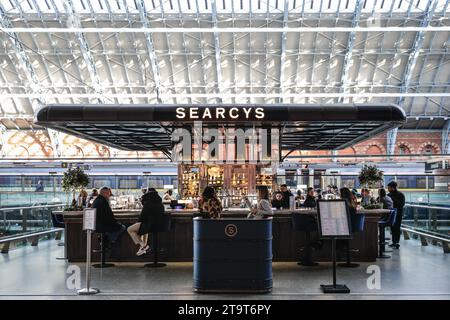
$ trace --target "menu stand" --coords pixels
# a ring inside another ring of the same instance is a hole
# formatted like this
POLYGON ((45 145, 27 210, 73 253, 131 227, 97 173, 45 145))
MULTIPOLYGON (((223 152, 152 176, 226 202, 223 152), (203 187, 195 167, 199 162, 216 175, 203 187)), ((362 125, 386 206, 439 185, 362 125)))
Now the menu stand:
POLYGON ((351 239, 351 228, 350 217, 347 202, 344 200, 319 200, 317 204, 319 234, 322 239, 330 239, 332 242, 332 255, 333 277, 333 284, 327 285, 320 285, 321 289, 324 293, 350 293, 350 289, 344 284, 337 284, 336 277, 336 239, 351 239))
POLYGON ((334 284, 328 285, 321 284, 321 290, 325 293, 350 293, 350 290, 346 285, 342 284, 336 284, 336 238, 332 237, 332 252, 333 272, 333 283, 334 284))

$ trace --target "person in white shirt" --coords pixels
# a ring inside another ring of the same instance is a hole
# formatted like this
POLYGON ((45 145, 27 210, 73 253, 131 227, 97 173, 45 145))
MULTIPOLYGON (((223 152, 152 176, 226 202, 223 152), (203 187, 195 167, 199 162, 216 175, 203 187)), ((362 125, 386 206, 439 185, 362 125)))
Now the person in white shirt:
POLYGON ((267 186, 262 186, 258 188, 258 203, 256 208, 252 209, 250 213, 248 214, 247 218, 251 218, 260 219, 264 217, 264 215, 271 215, 272 213, 272 208, 271 203, 269 200, 269 192, 267 186))

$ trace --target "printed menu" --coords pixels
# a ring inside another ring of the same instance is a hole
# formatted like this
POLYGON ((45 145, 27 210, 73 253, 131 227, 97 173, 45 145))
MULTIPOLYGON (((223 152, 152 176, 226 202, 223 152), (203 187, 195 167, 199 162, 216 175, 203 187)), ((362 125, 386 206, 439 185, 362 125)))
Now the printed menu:
POLYGON ((348 222, 347 212, 346 205, 345 201, 319 201, 319 207, 321 234, 323 237, 340 236, 349 236, 350 232, 348 222))

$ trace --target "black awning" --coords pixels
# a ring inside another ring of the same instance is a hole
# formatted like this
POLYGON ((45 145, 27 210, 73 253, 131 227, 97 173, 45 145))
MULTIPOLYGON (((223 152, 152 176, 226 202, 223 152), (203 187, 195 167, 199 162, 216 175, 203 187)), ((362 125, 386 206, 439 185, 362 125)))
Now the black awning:
POLYGON ((279 105, 49 105, 42 108, 36 113, 36 124, 120 149, 136 151, 162 151, 169 155, 172 147, 171 134, 175 127, 191 127, 195 121, 202 121, 203 127, 229 127, 238 128, 261 127, 276 127, 280 129, 281 140, 280 144, 281 150, 332 150, 345 148, 389 129, 399 126, 406 120, 405 112, 398 106, 393 104, 377 104, 291 105, 283 104, 279 105))

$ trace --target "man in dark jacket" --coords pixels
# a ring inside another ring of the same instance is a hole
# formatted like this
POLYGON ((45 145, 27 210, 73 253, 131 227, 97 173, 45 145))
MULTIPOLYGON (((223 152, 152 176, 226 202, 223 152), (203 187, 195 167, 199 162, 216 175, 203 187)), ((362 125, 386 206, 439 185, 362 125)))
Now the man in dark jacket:
POLYGON ((393 201, 393 208, 397 209, 397 213, 395 221, 391 228, 392 238, 392 243, 390 246, 398 249, 400 245, 399 244, 401 229, 400 230, 403 214, 403 208, 405 204, 405 198, 404 194, 397 190, 397 184, 395 181, 391 181, 388 185, 388 189, 389 193, 388 195, 393 201))
POLYGON ((304 207, 315 208, 316 208, 317 204, 316 199, 314 195, 314 188, 310 187, 308 187, 307 191, 307 195, 305 200, 303 204, 304 207))
POLYGON ((94 201, 91 208, 96 208, 96 231, 99 232, 105 233, 109 241, 114 242, 117 240, 121 233, 123 233, 126 229, 126 227, 115 219, 111 208, 109 203, 109 199, 112 193, 110 187, 101 187, 99 194, 94 201))
POLYGON ((289 190, 286 184, 282 184, 280 187, 280 191, 282 192, 283 196, 282 202, 282 206, 285 210, 286 209, 290 208, 290 197, 293 196, 292 192, 289 190))

